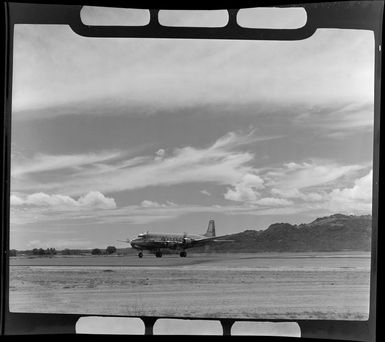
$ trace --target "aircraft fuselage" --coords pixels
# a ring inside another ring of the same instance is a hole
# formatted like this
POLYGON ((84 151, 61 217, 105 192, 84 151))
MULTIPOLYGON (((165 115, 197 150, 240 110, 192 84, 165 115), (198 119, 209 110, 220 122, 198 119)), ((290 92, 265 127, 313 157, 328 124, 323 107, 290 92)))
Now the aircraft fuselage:
POLYGON ((148 250, 153 253, 158 257, 162 257, 162 250, 180 250, 180 257, 186 257, 186 253, 185 250, 192 247, 204 245, 204 244, 217 241, 215 231, 215 224, 214 220, 210 220, 206 233, 201 235, 182 233, 177 234, 165 233, 152 233, 148 232, 140 234, 135 238, 129 242, 133 248, 139 250, 138 256, 141 258, 143 255, 142 250, 148 250))
POLYGON ((195 241, 203 240, 207 237, 201 235, 181 234, 159 233, 145 233, 140 235, 136 238, 130 241, 131 247, 141 250, 153 250, 162 249, 183 250, 192 247, 195 241))

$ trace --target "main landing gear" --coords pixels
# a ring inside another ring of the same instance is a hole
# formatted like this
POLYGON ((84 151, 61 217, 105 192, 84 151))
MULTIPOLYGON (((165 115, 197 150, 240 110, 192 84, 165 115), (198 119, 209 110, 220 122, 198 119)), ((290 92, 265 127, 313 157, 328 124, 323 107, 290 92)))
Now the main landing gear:
POLYGON ((188 254, 184 251, 181 251, 180 253, 180 257, 186 257, 187 255, 188 254))
POLYGON ((141 252, 139 252, 138 255, 139 258, 142 258, 143 257, 143 253, 141 252))
POLYGON ((162 253, 159 251, 155 253, 155 256, 158 258, 162 257, 162 253))

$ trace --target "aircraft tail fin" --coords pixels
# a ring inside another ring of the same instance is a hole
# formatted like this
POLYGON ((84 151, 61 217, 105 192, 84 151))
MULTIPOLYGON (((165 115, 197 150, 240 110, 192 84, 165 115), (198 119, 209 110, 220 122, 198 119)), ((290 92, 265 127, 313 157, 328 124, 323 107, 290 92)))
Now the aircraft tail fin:
POLYGON ((208 226, 207 232, 204 234, 202 234, 206 237, 214 237, 216 236, 215 229, 215 224, 214 220, 210 220, 208 226))

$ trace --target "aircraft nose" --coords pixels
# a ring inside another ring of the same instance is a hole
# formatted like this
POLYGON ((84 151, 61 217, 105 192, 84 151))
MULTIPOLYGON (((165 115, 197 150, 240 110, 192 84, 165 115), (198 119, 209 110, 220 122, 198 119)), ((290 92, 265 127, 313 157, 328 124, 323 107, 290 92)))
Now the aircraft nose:
POLYGON ((138 239, 137 238, 132 240, 131 239, 130 243, 132 247, 138 246, 138 239))

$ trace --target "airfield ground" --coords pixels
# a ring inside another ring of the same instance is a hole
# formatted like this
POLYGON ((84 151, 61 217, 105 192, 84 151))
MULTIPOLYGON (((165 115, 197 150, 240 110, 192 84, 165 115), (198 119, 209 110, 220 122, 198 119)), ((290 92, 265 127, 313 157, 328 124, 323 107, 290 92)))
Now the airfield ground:
POLYGON ((339 253, 283 253, 188 255, 187 259, 174 255, 164 255, 161 259, 147 254, 141 260, 135 256, 100 256, 37 258, 10 258, 10 312, 67 313, 139 316, 137 315, 151 315, 169 317, 222 317, 272 319, 326 319, 367 320, 369 309, 370 270, 370 254, 363 252, 343 252, 339 253))

